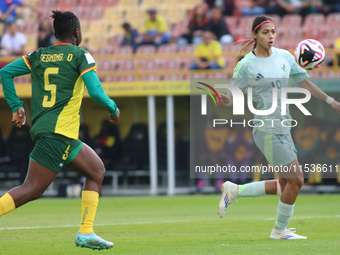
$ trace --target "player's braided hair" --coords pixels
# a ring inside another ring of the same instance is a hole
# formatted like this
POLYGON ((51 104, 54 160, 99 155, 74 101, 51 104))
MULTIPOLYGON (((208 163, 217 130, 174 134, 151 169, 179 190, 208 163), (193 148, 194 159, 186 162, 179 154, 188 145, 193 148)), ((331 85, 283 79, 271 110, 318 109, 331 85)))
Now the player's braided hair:
MULTIPOLYGON (((257 34, 260 29, 262 25, 259 25, 263 22, 268 20, 274 22, 272 19, 264 15, 260 15, 255 18, 252 25, 252 30, 250 30, 256 34, 257 34)), ((248 41, 241 49, 240 52, 242 53, 243 50, 246 49, 246 51, 249 51, 249 46, 252 44, 254 44, 252 50, 253 50, 256 48, 257 44, 256 39, 254 38, 249 40, 248 41)))
POLYGON ((51 12, 53 13, 50 17, 54 19, 53 23, 53 27, 58 38, 59 39, 64 39, 68 37, 72 36, 73 33, 75 28, 79 27, 80 29, 80 24, 79 20, 75 14, 69 11, 63 12, 56 10, 55 10, 51 12))

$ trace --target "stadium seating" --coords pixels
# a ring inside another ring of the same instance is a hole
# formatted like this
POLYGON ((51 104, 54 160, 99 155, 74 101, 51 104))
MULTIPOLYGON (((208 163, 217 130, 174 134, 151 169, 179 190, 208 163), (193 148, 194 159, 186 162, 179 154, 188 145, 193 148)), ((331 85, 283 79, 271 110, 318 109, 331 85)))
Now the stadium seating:
MULTIPOLYGON (((136 54, 140 58, 149 54, 170 54, 179 53, 192 54, 195 46, 187 45, 178 49, 175 41, 183 34, 187 32, 188 20, 188 12, 202 2, 198 0, 182 0, 179 4, 178 0, 93 0, 27 0, 26 2, 37 7, 38 12, 30 10, 25 7, 18 10, 18 16, 24 21, 18 30, 25 33, 28 42, 25 48, 26 53, 31 52, 37 48, 38 20, 49 17, 52 9, 71 10, 80 18, 83 35, 83 41, 82 45, 92 53, 103 56, 108 54, 119 55, 130 55, 134 52, 131 47, 119 46, 123 38, 124 31, 120 25, 124 22, 129 22, 133 27, 140 31, 143 26, 143 21, 148 15, 147 10, 152 7, 156 8, 167 20, 170 33, 173 39, 172 43, 168 45, 163 45, 157 49, 153 46, 142 46, 137 49, 136 54)), ((313 38, 321 41, 326 49, 333 48, 335 40, 340 37, 340 30, 338 26, 340 19, 340 13, 332 13, 325 17, 323 14, 310 14, 305 17, 304 22, 300 14, 289 14, 282 17, 275 15, 268 15, 276 23, 278 35, 275 46, 291 50, 295 48, 298 42, 305 38, 313 38)), ((251 38, 251 28, 254 16, 240 17, 236 15, 224 17, 230 31, 236 40, 244 38, 251 38)), ((117 69, 130 72, 138 71, 139 61, 123 61, 117 61, 117 69), (124 66, 133 62, 134 64, 129 67, 124 66)), ((155 76, 141 77, 143 79, 176 79, 184 76, 161 73, 155 76)), ((223 53, 238 52, 245 42, 242 42, 224 46, 223 53)), ((136 80, 134 76, 122 74, 122 77, 116 76, 109 78, 107 73, 100 79, 111 80, 136 80)), ((182 67, 188 69, 193 57, 186 57, 185 62, 182 57, 177 61, 172 61, 169 63, 182 63, 182 67)), ((100 72, 109 70, 112 63, 108 60, 100 60, 109 64, 98 64, 100 72)), ((236 7, 251 7, 251 0, 235 1, 236 7)), ((226 57, 227 61, 226 69, 235 67, 231 64, 236 62, 236 57, 226 57)), ((158 68, 164 64, 158 64, 154 71, 164 72, 173 68, 158 68)), ((0 33, 3 33, 4 25, 0 23, 0 33)), ((28 80, 24 78, 20 82, 28 80)), ((160 63, 164 61, 155 61, 160 63)))

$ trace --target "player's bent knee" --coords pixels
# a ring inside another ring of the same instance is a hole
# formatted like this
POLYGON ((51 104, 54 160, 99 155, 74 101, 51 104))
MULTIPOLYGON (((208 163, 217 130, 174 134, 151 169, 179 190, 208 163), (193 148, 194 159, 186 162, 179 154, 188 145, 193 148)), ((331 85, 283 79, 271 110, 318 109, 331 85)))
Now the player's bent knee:
POLYGON ((287 179, 287 180, 289 184, 294 186, 300 189, 301 189, 302 185, 303 187, 304 182, 304 178, 291 178, 287 179))
POLYGON ((92 172, 92 174, 91 178, 96 181, 101 183, 104 178, 106 172, 104 164, 101 161, 101 164, 97 166, 96 165, 96 170, 92 172))

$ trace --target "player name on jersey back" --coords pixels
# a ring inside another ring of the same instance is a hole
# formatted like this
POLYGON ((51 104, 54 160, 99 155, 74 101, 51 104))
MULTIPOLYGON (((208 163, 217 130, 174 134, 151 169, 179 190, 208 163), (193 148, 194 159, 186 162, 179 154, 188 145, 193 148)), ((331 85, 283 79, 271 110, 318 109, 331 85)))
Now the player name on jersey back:
POLYGON ((57 62, 64 61, 64 57, 63 59, 64 54, 62 53, 60 54, 41 54, 40 57, 40 62, 57 62))

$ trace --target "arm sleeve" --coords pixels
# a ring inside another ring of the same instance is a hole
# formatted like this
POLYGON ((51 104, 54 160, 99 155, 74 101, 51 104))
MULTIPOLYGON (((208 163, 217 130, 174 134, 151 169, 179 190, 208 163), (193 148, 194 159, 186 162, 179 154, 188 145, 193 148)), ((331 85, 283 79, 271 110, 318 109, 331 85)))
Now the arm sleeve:
POLYGON ((214 52, 214 56, 217 57, 221 57, 223 53, 222 47, 220 43, 216 43, 215 49, 214 52))
POLYGON ((118 111, 115 102, 108 97, 103 88, 99 79, 94 70, 92 70, 87 72, 82 75, 82 78, 87 88, 88 92, 92 99, 107 109, 111 115, 116 115, 118 111))
MULTIPOLYGON (((247 69, 247 65, 242 59, 237 65, 235 69, 234 70, 233 77, 231 81, 231 84, 241 89, 243 93, 248 86, 248 75, 246 71, 247 69)), ((230 90, 226 93, 228 94, 232 94, 230 90)))
POLYGON ((159 20, 160 23, 159 32, 163 32, 163 33, 168 31, 168 28, 167 23, 165 19, 166 18, 161 17, 159 20))
POLYGON ((290 64, 291 62, 291 66, 290 77, 297 83, 298 83, 309 78, 309 75, 308 75, 306 70, 299 66, 296 62, 294 57, 288 51, 287 53, 289 60, 290 64))
POLYGON ((14 82, 14 77, 15 77, 31 73, 23 58, 21 58, 9 64, 0 70, 1 81, 5 98, 11 109, 13 113, 20 108, 23 108, 23 102, 19 100, 19 98, 16 92, 14 82))

